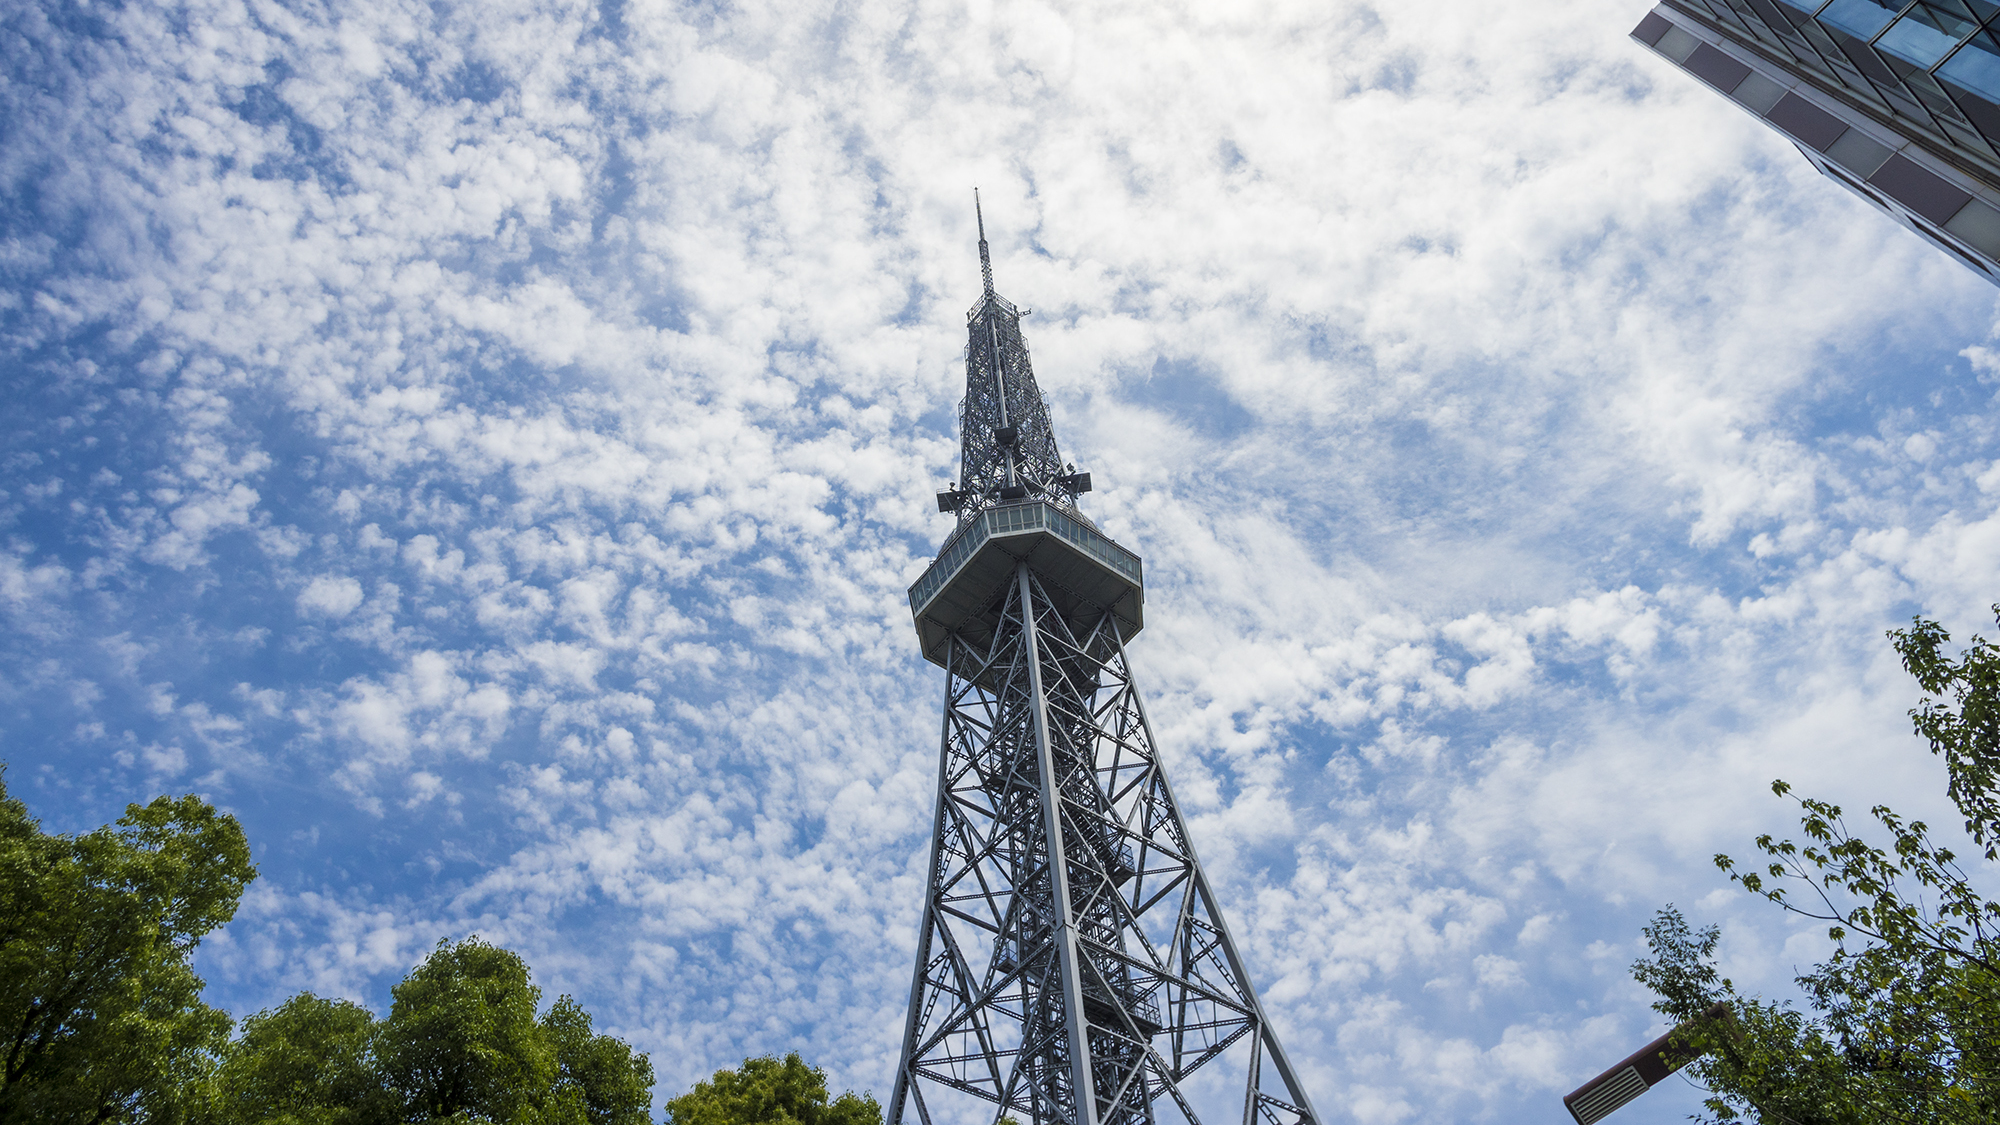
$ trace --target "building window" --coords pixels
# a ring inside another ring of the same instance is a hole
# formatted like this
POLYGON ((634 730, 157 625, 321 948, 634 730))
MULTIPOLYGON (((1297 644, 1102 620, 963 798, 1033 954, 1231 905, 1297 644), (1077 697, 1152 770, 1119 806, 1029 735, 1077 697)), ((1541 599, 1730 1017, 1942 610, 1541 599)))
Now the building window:
POLYGON ((2000 103, 2000 41, 1991 30, 1985 30, 1974 36, 1937 70, 1937 75, 1992 102, 2000 103))
POLYGON ((1871 39, 1889 25, 1904 5, 1898 0, 1832 0, 1817 16, 1821 22, 1864 40, 1871 39))
POLYGON ((1977 22, 1948 10, 1928 3, 1919 3, 1887 30, 1875 45, 1880 49, 1924 69, 1934 65, 1978 27, 1977 22))
POLYGON ((1925 72, 1914 72, 1904 76, 1904 84, 1934 113, 1949 118, 1963 119, 1963 115, 1951 101, 1942 88, 1925 72))

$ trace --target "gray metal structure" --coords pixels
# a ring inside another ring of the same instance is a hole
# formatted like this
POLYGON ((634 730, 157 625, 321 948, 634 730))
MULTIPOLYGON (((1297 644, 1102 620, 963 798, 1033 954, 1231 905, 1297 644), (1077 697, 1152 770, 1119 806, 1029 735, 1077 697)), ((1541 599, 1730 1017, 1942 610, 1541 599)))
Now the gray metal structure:
POLYGON ((888 1109, 887 1125, 936 1125, 1011 1117, 1027 1125, 1153 1125, 1157 1120, 1222 1125, 1212 1105, 1219 1083, 1239 1092, 1242 1125, 1317 1125, 1319 1120, 1264 1013, 1189 839, 1127 661, 1126 644, 1144 626, 1141 559, 1103 534, 1075 505, 1090 479, 1063 464, 1019 327, 1025 312, 995 294, 982 214, 979 246, 985 291, 968 315, 967 392, 961 409, 962 479, 938 498, 941 510, 957 512, 958 525, 908 594, 923 653, 947 672, 934 834, 905 1039, 888 1109))

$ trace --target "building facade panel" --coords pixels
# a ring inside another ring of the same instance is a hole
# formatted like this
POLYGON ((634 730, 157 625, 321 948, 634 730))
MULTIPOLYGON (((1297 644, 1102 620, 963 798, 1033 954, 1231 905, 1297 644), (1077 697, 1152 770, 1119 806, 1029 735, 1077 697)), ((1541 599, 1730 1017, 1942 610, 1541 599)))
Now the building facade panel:
POLYGON ((1631 36, 1793 141, 1816 168, 1995 284, 2000 284, 2000 58, 2000 0, 1664 0, 1642 19, 1631 36))

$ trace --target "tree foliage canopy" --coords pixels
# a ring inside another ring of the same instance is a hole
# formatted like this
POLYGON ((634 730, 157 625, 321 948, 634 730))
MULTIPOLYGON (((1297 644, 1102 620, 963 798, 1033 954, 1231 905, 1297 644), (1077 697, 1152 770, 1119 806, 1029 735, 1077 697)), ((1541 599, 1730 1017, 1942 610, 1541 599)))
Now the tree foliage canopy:
POLYGON ((130 806, 118 824, 78 836, 48 835, 0 785, 0 1125, 411 1125, 450 1122, 454 1125, 638 1125, 649 1121, 653 1076, 649 1059, 619 1039, 594 1033, 590 1015, 566 995, 537 1017, 541 994, 520 956, 475 938, 441 945, 394 989, 385 1020, 354 1003, 302 994, 248 1018, 233 1042, 230 1015, 203 1003, 189 960, 202 937, 230 920, 255 871, 241 826, 193 795, 130 806))
POLYGON ((202 937, 232 918, 242 891, 256 874, 241 826, 194 796, 131 805, 117 823, 80 836, 47 834, 0 782, 0 1051, 0 1122, 181 1121, 196 1110, 189 1093, 201 1087, 227 1041, 231 1018, 200 1001, 201 983, 188 961, 202 937))
POLYGON ((407 1120, 419 1121, 461 1118, 501 1122, 521 1120, 529 1108, 549 1093, 556 1070, 553 1048, 536 1020, 540 991, 530 983, 528 968, 518 955, 474 939, 454 945, 443 944, 393 990, 393 1009, 377 1037, 383 1077, 405 1098, 407 1120))
MULTIPOLYGON (((1764 858, 1757 869, 1742 869, 1724 854, 1715 863, 1741 886, 1786 910, 1826 923, 1835 952, 1797 978, 1810 1010, 1739 995, 1713 964, 1719 929, 1693 930, 1671 905, 1645 930, 1653 955, 1633 965, 1634 976, 1658 995, 1654 1008, 1680 1021, 1720 1000, 1731 1004, 1734 1019, 1688 1031, 1690 1044, 1709 1053, 1690 1068, 1712 1093, 1705 1103, 1714 1120, 1833 1125, 1884 1122, 2000 1122, 2000 903, 1983 900, 1955 854, 1931 838, 1928 827, 1878 805, 1870 813, 1890 839, 1883 849, 1852 832, 1839 805, 1797 797, 1805 844, 1763 835, 1755 841, 1764 858)), ((1976 637, 1958 661, 1943 655, 1949 636, 1938 623, 1921 619, 1889 636, 1926 695, 1910 714, 1916 730, 1948 767, 1947 791, 1964 818, 1964 829, 1989 863, 2000 854, 2000 649, 1976 637)), ((1773 791, 1789 796, 1790 786, 1779 780, 1773 791)))
POLYGON ((394 989, 390 1015, 379 1022, 360 1006, 305 994, 246 1020, 244 1034, 228 1049, 215 1102, 215 1125, 367 1125, 494 1122, 503 1125, 638 1125, 650 1121, 651 1061, 615 1037, 593 1034, 590 1015, 564 995, 538 1020, 539 992, 520 956, 476 938, 441 945, 394 989))
POLYGON ((359 1125, 394 1117, 394 1100, 376 1072, 373 1054, 375 1019, 367 1009, 348 1001, 324 999, 306 992, 245 1020, 240 1038, 226 1052, 218 1073, 211 1113, 217 1123, 256 1122, 268 1125, 359 1125))
POLYGON ((881 1125, 882 1111, 874 1097, 846 1092, 829 1102, 824 1071, 807 1065, 795 1051, 781 1060, 772 1056, 747 1059, 738 1070, 719 1070, 708 1080, 697 1084, 691 1091, 666 1103, 671 1125, 881 1125))

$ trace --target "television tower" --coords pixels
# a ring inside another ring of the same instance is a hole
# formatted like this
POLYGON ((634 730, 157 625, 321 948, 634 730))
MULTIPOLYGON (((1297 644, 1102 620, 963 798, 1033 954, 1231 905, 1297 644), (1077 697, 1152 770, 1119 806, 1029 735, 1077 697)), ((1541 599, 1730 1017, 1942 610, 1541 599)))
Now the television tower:
POLYGON ((1141 559, 1106 536, 1076 507, 1091 478, 1063 462, 1019 325, 1026 313, 998 295, 979 213, 982 296, 969 312, 960 479, 937 500, 958 524, 908 594, 923 654, 947 672, 934 835, 905 1036, 886 1125, 947 1125, 1012 1118, 1024 1125, 1218 1125, 1240 1112, 1242 1125, 1317 1125, 1320 1121, 1268 1021, 1188 837, 1129 666, 1124 645, 1144 626, 1141 559))

